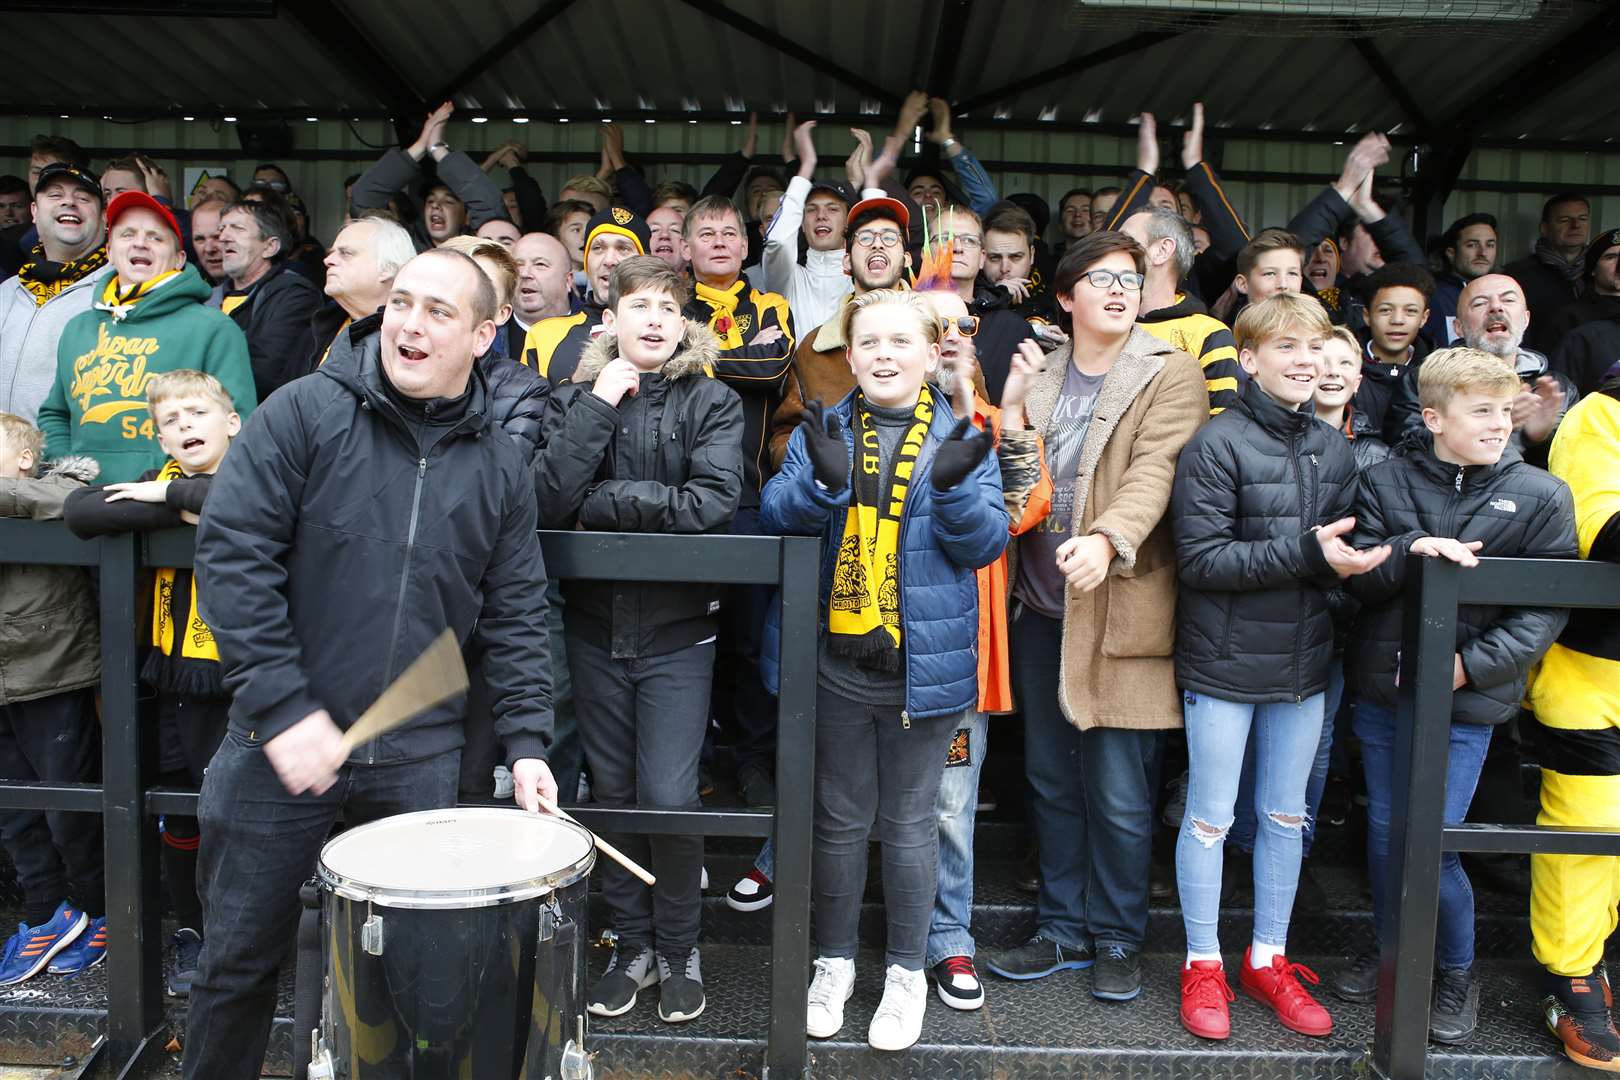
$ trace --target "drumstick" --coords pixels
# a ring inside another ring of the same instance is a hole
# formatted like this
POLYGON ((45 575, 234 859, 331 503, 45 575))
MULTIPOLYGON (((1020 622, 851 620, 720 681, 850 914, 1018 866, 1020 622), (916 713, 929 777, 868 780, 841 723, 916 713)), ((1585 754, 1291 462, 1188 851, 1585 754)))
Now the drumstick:
POLYGON ((343 735, 342 744, 345 756, 360 745, 390 731, 423 712, 468 689, 468 677, 460 646, 452 630, 447 628, 377 699, 343 735))
MULTIPOLYGON (((597 848, 647 885, 654 886, 657 879, 649 872, 598 835, 590 833, 597 848)), ((543 795, 535 794, 541 807, 550 813, 576 825, 580 823, 543 795)))

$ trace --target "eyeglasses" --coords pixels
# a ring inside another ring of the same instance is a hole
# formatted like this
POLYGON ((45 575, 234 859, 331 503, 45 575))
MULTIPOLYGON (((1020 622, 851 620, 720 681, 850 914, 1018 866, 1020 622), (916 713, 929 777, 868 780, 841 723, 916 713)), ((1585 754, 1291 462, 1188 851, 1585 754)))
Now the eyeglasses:
POLYGON ((954 326, 962 337, 971 337, 976 334, 980 324, 980 316, 967 315, 954 318, 941 320, 942 332, 947 333, 954 326))
POLYGON ((1126 291, 1140 291, 1144 283, 1144 274, 1132 271, 1119 272, 1103 269, 1095 269, 1086 272, 1085 277, 1092 287, 1102 290, 1110 289, 1116 282, 1126 291))
POLYGON ((952 238, 953 243, 958 244, 963 248, 969 250, 982 247, 982 239, 979 235, 973 234, 959 234, 954 235, 952 238))
POLYGON ((855 234, 854 239, 856 245, 861 247, 870 248, 880 245, 885 248, 893 248, 900 245, 903 238, 901 233, 895 229, 863 229, 855 234))

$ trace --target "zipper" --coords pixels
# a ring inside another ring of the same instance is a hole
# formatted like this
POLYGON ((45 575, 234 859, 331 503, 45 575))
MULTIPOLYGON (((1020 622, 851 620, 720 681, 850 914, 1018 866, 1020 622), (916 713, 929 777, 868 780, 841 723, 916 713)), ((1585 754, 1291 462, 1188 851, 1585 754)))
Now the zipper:
MULTIPOLYGON (((403 616, 416 532, 418 527, 420 504, 428 462, 426 457, 419 457, 405 549, 404 562, 401 574, 396 604, 396 612, 390 640, 390 652, 385 670, 391 679, 395 673, 395 660, 397 653, 398 640, 403 616)), ((367 764, 375 764, 376 740, 368 742, 368 755, 367 764)))
MULTIPOLYGON (((1310 501, 1307 496, 1303 471, 1300 459, 1300 443, 1297 434, 1290 434, 1289 439, 1289 457, 1294 467, 1299 510, 1302 522, 1308 529, 1315 516, 1310 511, 1310 501)), ((1296 696, 1299 694, 1301 683, 1300 660, 1300 646, 1298 641, 1291 650, 1291 657, 1296 696)), ((1296 635, 1303 625, 1305 616, 1304 588, 1296 588, 1296 635)))

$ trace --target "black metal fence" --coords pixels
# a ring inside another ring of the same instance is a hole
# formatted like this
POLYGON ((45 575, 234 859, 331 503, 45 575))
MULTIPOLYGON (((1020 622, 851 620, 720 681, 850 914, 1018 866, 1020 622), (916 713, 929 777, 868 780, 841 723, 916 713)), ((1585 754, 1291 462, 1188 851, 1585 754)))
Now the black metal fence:
MULTIPOLYGON (((1620 855, 1620 830, 1489 824, 1443 825, 1444 783, 1447 766, 1458 609, 1463 605, 1507 604, 1581 608, 1620 608, 1620 565, 1590 562, 1490 558, 1467 570, 1446 560, 1409 555, 1390 829, 1392 870, 1387 876, 1386 911, 1392 915, 1383 930, 1373 1061, 1377 1073, 1392 1080, 1421 1080, 1425 1073, 1442 852, 1453 851, 1620 855)), ((1534 997, 1515 1003, 1520 1008, 1534 1007, 1534 997)))
MULTIPOLYGON (((819 541, 804 537, 681 536, 542 532, 548 576, 562 578, 779 585, 783 629, 778 720, 778 798, 775 812, 744 810, 664 811, 568 807, 582 822, 597 830, 652 833, 776 837, 770 1024, 765 1064, 768 1076, 801 1078, 806 1072, 805 1028, 810 914, 810 855, 815 715, 816 615, 818 601, 819 541)), ((0 519, 0 562, 79 566, 99 570, 102 647, 103 780, 101 785, 0 782, 0 807, 103 814, 107 889, 108 977, 107 1036, 94 1063, 101 1075, 140 1077, 163 1053, 160 887, 155 817, 161 813, 196 814, 197 792, 143 786, 143 741, 137 714, 139 575, 145 567, 189 567, 195 531, 189 528, 79 540, 59 523, 0 519)))

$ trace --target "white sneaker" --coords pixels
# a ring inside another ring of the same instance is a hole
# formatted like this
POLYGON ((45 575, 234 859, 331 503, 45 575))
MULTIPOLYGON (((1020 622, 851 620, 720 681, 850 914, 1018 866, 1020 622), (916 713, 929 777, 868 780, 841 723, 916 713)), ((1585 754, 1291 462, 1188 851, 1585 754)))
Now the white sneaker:
POLYGON ((898 965, 890 965, 887 970, 883 996, 869 1027, 868 1043, 875 1049, 882 1051, 902 1051, 914 1045, 920 1036, 927 999, 927 983, 923 971, 910 971, 898 965))
POLYGON ((842 1028, 844 1005, 853 993, 855 972, 854 959, 819 957, 814 961, 815 973, 808 992, 807 1033, 812 1038, 831 1038, 842 1028))

